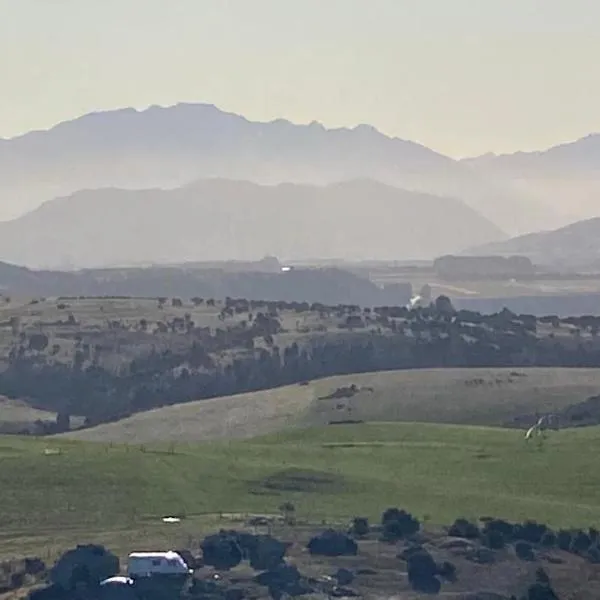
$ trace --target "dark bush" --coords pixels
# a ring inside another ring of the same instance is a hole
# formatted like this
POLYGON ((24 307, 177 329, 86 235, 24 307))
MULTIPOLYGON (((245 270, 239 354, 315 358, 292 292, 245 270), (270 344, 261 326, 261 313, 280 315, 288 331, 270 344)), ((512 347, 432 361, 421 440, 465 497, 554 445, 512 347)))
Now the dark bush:
POLYGON ((587 556, 589 561, 594 564, 599 564, 600 562, 600 549, 598 545, 594 544, 595 545, 590 546, 587 552, 587 556))
POLYGON ((448 535, 453 537, 457 537, 467 539, 475 539, 479 538, 480 534, 479 528, 474 524, 463 518, 458 518, 454 523, 448 530, 448 535))
POLYGON ((560 549, 564 551, 569 551, 571 546, 572 536, 570 531, 564 530, 560 530, 557 535, 557 544, 560 549))
POLYGON ((571 540, 570 551, 576 554, 585 554, 591 545, 591 540, 589 536, 584 531, 578 530, 573 533, 571 540))
POLYGON ((25 573, 21 572, 14 572, 16 573, 11 573, 10 578, 10 588, 14 590, 23 587, 25 580, 25 573))
POLYGON ((527 521, 522 524, 514 527, 514 539, 528 542, 534 544, 540 543, 543 536, 548 531, 548 527, 545 525, 536 523, 535 521, 527 521))
POLYGON ((336 556, 355 556, 358 552, 358 547, 355 541, 350 537, 344 533, 329 529, 314 537, 309 542, 307 547, 311 555, 336 556))
POLYGON ((536 570, 536 582, 528 587, 526 600, 559 600, 551 586, 550 579, 545 570, 541 567, 536 570))
POLYGON ((397 558, 407 561, 415 554, 426 552, 420 544, 416 544, 414 545, 410 545, 402 550, 402 551, 398 553, 397 558))
POLYGON ((224 596, 224 600, 243 600, 246 594, 244 589, 240 588, 229 588, 225 590, 224 596))
POLYGON ((24 559, 24 570, 26 574, 33 575, 37 575, 46 571, 46 566, 44 562, 40 558, 36 557, 29 557, 24 559))
POLYGON ((499 550, 505 547, 506 541, 504 537, 500 531, 494 530, 484 531, 482 534, 482 543, 487 547, 494 550, 499 550))
POLYGON ((484 534, 490 532, 498 533, 501 534, 505 541, 508 542, 513 541, 514 537, 514 530, 515 526, 507 521, 500 519, 486 519, 482 530, 484 534))
POLYGON ((294 566, 282 564, 275 569, 261 573, 255 577, 255 581, 260 585, 268 587, 269 595, 274 599, 279 599, 285 594, 292 596, 297 596, 312 592, 311 588, 302 577, 298 569, 294 566))
POLYGON ((419 531, 420 527, 419 521, 411 514, 403 510, 395 508, 390 508, 385 511, 382 516, 383 534, 383 540, 391 542, 413 535, 419 531))
POLYGON ((354 578, 354 574, 351 570, 344 568, 339 568, 333 576, 333 578, 337 581, 339 585, 345 586, 349 585, 353 582, 354 578))
POLYGON ((368 519, 363 517, 355 517, 351 526, 350 533, 358 537, 367 536, 370 530, 368 519))
POLYGON ((73 590, 79 584, 84 584, 89 587, 97 586, 102 581, 117 574, 120 567, 118 557, 100 545, 79 545, 74 549, 70 550, 61 556, 51 570, 49 576, 50 582, 67 591, 73 590))
POLYGON ((437 574, 444 579, 450 582, 455 582, 457 579, 456 570, 457 572, 456 566, 452 563, 448 561, 444 561, 437 567, 437 574))
POLYGON ((541 538, 540 542, 542 546, 549 548, 556 546, 558 541, 557 535, 551 530, 547 530, 545 534, 541 538))
POLYGON ((35 333, 30 336, 29 341, 29 349, 40 352, 44 351, 48 347, 49 341, 48 336, 42 333, 35 333))
POLYGON ((552 588, 539 583, 535 583, 530 585, 527 592, 526 600, 559 600, 552 588))
POLYGON ((407 561, 408 578, 411 585, 414 590, 426 593, 437 594, 441 588, 441 583, 437 578, 438 568, 432 556, 424 550, 422 550, 411 555, 407 561))
POLYGON ((203 561, 205 565, 211 566, 219 570, 229 570, 240 564, 243 557, 240 545, 236 536, 228 532, 220 532, 206 537, 201 544, 201 548, 203 553, 203 561))
POLYGON ((46 587, 33 590, 27 596, 28 600, 64 600, 65 593, 63 589, 56 585, 51 585, 46 587))
POLYGON ((260 535, 255 537, 249 544, 241 544, 243 548, 247 550, 248 559, 252 568, 256 570, 267 570, 274 569, 283 563, 284 557, 289 545, 280 541, 269 535, 260 535))
POLYGON ((525 561, 531 561, 535 560, 535 558, 531 544, 522 540, 518 540, 515 545, 515 552, 518 558, 525 561))

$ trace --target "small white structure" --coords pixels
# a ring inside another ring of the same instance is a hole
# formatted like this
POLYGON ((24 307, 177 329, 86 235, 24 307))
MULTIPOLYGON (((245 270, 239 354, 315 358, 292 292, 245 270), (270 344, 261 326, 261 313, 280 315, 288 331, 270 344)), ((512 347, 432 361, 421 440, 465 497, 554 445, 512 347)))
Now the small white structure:
POLYGON ((127 564, 127 573, 130 578, 138 578, 158 576, 186 576, 193 573, 193 571, 179 554, 173 551, 166 552, 136 552, 129 554, 127 564))
POLYGON ((115 576, 104 580, 100 584, 100 586, 130 586, 134 585, 133 579, 123 576, 115 576))

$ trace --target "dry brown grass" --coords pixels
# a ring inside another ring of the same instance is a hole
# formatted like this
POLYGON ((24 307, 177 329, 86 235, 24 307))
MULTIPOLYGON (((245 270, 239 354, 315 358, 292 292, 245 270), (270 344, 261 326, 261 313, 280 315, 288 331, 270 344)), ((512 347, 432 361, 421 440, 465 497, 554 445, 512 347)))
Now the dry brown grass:
POLYGON ((367 421, 411 421, 485 425, 499 425, 519 414, 554 411, 583 400, 600 391, 600 370, 592 369, 435 369, 383 372, 333 377, 311 382, 307 385, 294 385, 263 391, 172 406, 137 414, 121 421, 67 434, 73 440, 144 443, 162 441, 197 441, 228 438, 244 438, 290 428, 319 425, 345 418, 367 421), (353 383, 360 387, 370 388, 349 399, 320 400, 337 388, 353 383))

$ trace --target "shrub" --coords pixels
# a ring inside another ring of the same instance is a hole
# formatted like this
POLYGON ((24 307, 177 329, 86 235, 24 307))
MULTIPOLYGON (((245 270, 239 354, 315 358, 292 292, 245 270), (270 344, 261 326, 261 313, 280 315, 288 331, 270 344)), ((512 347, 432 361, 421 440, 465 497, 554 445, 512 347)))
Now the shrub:
POLYGON ((424 550, 422 550, 411 555, 407 561, 408 578, 410 583, 414 590, 420 591, 425 593, 438 594, 441 588, 441 583, 436 577, 438 572, 438 568, 432 556, 424 550))
POLYGON ((553 531, 549 530, 545 532, 540 541, 541 545, 545 547, 550 548, 556 546, 558 541, 557 535, 553 531))
POLYGON ((495 530, 491 530, 483 532, 482 537, 482 543, 489 548, 495 550, 499 550, 505 547, 506 541, 503 535, 499 531, 495 530))
POLYGON ((571 540, 570 551, 576 554, 584 554, 588 550, 591 545, 591 538, 584 532, 580 530, 574 532, 571 540))
POLYGON ((419 521, 412 515, 406 511, 395 508, 390 508, 385 511, 382 516, 383 534, 384 541, 395 541, 413 535, 419 531, 420 527, 419 521))
POLYGON ((356 543, 352 538, 345 534, 334 530, 329 529, 314 537, 309 542, 307 547, 311 555, 318 555, 335 557, 336 556, 355 556, 358 552, 358 547, 356 543))
POLYGON ((360 537, 368 535, 370 529, 368 519, 364 517, 354 517, 350 532, 354 535, 360 537))
POLYGON ((203 555, 204 564, 211 566, 219 570, 229 570, 240 564, 243 557, 242 550, 236 537, 228 532, 220 532, 206 537, 201 544, 203 555))
POLYGON ((572 536, 570 531, 564 530, 560 530, 557 535, 557 544, 560 549, 564 551, 570 551, 572 536))
POLYGON ((596 545, 591 545, 587 552, 587 556, 590 562, 594 564, 599 564, 600 562, 600 548, 596 545))
POLYGON ((96 586, 103 580, 119 573, 119 558, 101 545, 89 545, 79 545, 74 549, 68 551, 60 557, 50 572, 50 582, 66 591, 73 590, 78 583, 83 583, 89 586, 96 586))
POLYGON ((500 533, 506 541, 512 541, 514 538, 514 525, 508 522, 501 519, 487 519, 484 524, 483 533, 490 532, 500 533))
POLYGON ((536 523, 535 521, 527 521, 520 525, 515 526, 514 531, 514 535, 515 539, 525 541, 534 544, 538 544, 549 529, 546 525, 536 523))
POLYGON ((284 557, 288 547, 286 543, 280 541, 269 535, 259 535, 252 538, 247 544, 241 543, 242 548, 247 550, 250 566, 256 570, 270 570, 279 567, 284 561, 284 557))
POLYGON ((457 537, 467 539, 475 539, 479 538, 480 534, 479 528, 474 524, 463 518, 458 518, 454 523, 448 530, 448 535, 453 537, 457 537))
POLYGON ((520 540, 515 545, 515 552, 518 558, 525 561, 533 561, 535 558, 531 544, 527 542, 520 540))

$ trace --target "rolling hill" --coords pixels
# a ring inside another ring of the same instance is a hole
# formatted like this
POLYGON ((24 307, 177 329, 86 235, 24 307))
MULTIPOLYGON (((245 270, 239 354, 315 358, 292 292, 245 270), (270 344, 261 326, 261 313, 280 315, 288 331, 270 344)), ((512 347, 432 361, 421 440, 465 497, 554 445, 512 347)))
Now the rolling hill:
POLYGON ((370 180, 355 180, 321 187, 291 184, 264 186, 246 182, 213 179, 200 181, 174 190, 143 190, 106 189, 80 192, 47 202, 35 210, 14 220, 0 223, 0 257, 9 262, 35 267, 59 267, 65 263, 88 267, 137 263, 175 263, 188 261, 261 258, 266 255, 302 259, 314 257, 373 258, 426 258, 506 237, 501 230, 459 200, 402 190, 370 180))
POLYGON ((600 472, 595 467, 600 441, 597 428, 573 429, 551 434, 542 446, 526 444, 521 431, 433 424, 390 423, 316 428, 242 441, 193 445, 178 443, 174 447, 94 444, 62 440, 42 440, 7 437, 1 443, 0 500, 3 507, 3 552, 18 545, 22 552, 76 541, 109 540, 128 531, 124 546, 131 548, 162 525, 162 537, 177 534, 159 521, 166 515, 180 515, 191 521, 225 513, 275 513, 282 502, 293 502, 299 517, 315 522, 326 519, 343 521, 359 514, 375 519, 385 507, 400 505, 435 524, 450 523, 458 516, 470 518, 491 515, 517 520, 532 519, 558 526, 588 526, 600 523, 600 472))
POLYGON ((519 255, 528 257, 535 263, 540 265, 563 266, 569 267, 592 266, 600 264, 600 217, 576 222, 556 230, 535 233, 485 245, 468 250, 467 254, 478 255, 484 254, 491 255, 519 255))
MULTIPOLYGON (((543 151, 499 155, 489 154, 474 158, 465 159, 461 162, 483 177, 537 202, 540 206, 562 213, 563 225, 570 221, 576 221, 600 216, 600 134, 596 133, 572 142, 560 144, 543 151)), ((552 227, 539 227, 543 229, 558 227, 558 222, 552 227)))
POLYGON ((413 142, 389 137, 366 125, 351 128, 328 129, 317 123, 301 125, 280 119, 268 123, 252 122, 239 115, 224 112, 209 104, 179 104, 166 108, 155 106, 139 111, 130 108, 89 114, 60 124, 47 131, 35 131, 16 138, 0 141, 0 194, 12 200, 1 207, 0 218, 13 218, 53 198, 67 196, 81 189, 112 188, 137 189, 180 187, 200 178, 220 178, 251 181, 262 185, 286 182, 322 185, 359 177, 370 178, 405 189, 462 199, 487 218, 512 235, 539 229, 551 222, 550 213, 500 185, 491 184, 469 167, 413 142))
POLYGON ((507 369, 432 369, 395 371, 332 377, 310 383, 172 406, 140 413, 123 420, 61 435, 68 438, 88 441, 145 443, 177 441, 193 442, 206 440, 245 438, 295 428, 324 425, 331 421, 348 419, 370 421, 413 421, 478 425, 502 425, 521 415, 559 410, 597 394, 600 387, 600 373, 592 369, 507 369), (326 399, 335 389, 349 386, 353 383, 364 390, 348 399, 326 399))

